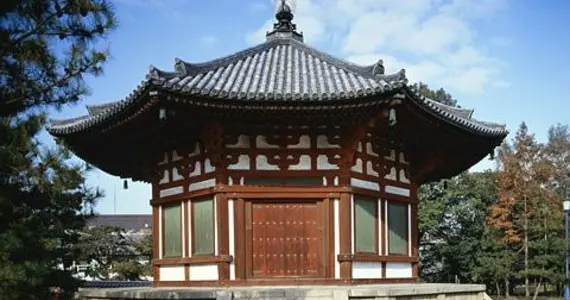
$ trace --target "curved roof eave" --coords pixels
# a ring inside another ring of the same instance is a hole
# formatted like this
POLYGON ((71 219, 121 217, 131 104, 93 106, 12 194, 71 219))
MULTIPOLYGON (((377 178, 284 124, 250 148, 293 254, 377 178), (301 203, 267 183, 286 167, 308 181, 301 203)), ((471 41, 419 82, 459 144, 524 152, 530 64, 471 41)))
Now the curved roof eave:
POLYGON ((465 109, 449 106, 423 96, 419 91, 408 85, 405 89, 406 94, 420 107, 425 111, 437 118, 438 118, 457 127, 485 137, 494 137, 504 139, 509 133, 505 124, 500 124, 482 121, 472 118, 473 110, 465 109))
POLYGON ((145 92, 155 89, 165 90, 192 97, 230 101, 237 104, 266 103, 285 105, 320 105, 373 96, 394 94, 403 92, 413 101, 429 113, 451 124, 483 136, 494 137, 505 137, 508 133, 504 125, 482 122, 472 118, 473 111, 449 106, 424 97, 416 90, 407 85, 408 81, 404 70, 390 75, 384 74, 384 67, 381 60, 371 66, 361 66, 336 58, 293 39, 284 39, 276 38, 261 44, 215 60, 197 64, 192 64, 176 58, 174 71, 162 71, 151 65, 144 81, 123 100, 100 105, 87 106, 89 115, 66 120, 52 120, 48 131, 59 136, 83 131, 100 124, 107 122, 114 116, 125 111, 140 99, 145 92))

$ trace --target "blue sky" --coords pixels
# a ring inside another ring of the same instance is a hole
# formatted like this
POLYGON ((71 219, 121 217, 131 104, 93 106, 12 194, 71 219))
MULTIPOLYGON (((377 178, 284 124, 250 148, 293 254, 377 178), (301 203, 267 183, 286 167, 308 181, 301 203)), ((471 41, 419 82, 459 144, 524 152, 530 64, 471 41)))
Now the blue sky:
MULTIPOLYGON (((570 83, 570 36, 569 29, 570 1, 507 0, 297 0, 294 4, 296 22, 299 30, 304 32, 306 43, 316 48, 360 64, 371 64, 382 58, 389 73, 405 68, 410 81, 424 81, 434 88, 443 87, 456 98, 461 106, 475 109, 474 118, 506 124, 513 134, 524 120, 540 141, 545 140, 548 127, 557 123, 570 124, 570 110, 565 89, 570 83)), ((176 57, 193 62, 199 62, 223 56, 264 41, 264 35, 272 26, 275 3, 270 0, 115 0, 115 6, 120 27, 110 35, 108 42, 112 55, 101 77, 87 79, 93 93, 79 104, 51 114, 51 118, 67 118, 86 114, 85 105, 103 103, 124 98, 143 80, 150 64, 162 69, 172 69, 176 57)), ((97 212, 114 213, 113 198, 116 198, 116 213, 150 213, 149 200, 151 196, 150 185, 129 182, 129 190, 122 190, 122 180, 100 171, 93 171, 88 178, 88 183, 104 190, 107 196, 98 203, 97 212)), ((494 164, 486 160, 477 165, 475 169, 493 168, 494 164)), ((43 133, 41 139, 50 144, 53 138, 43 133)))

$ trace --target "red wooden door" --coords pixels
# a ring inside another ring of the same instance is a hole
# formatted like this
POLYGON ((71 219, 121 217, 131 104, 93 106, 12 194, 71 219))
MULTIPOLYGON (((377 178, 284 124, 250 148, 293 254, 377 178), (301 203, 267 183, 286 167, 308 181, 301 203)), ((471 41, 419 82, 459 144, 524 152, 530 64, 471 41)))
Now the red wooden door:
POLYGON ((252 277, 315 277, 320 276, 319 271, 321 267, 320 263, 321 247, 320 228, 317 202, 253 202, 251 208, 251 234, 252 242, 251 257, 252 277))

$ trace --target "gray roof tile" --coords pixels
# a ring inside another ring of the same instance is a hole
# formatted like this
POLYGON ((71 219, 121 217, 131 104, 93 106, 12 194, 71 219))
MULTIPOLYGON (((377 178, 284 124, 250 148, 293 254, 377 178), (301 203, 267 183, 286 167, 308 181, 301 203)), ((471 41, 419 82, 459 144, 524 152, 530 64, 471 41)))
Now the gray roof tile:
POLYGON ((395 74, 385 75, 382 61, 370 66, 361 66, 341 60, 312 48, 293 38, 273 38, 264 43, 222 58, 198 64, 186 62, 177 58, 175 62, 174 71, 164 71, 151 66, 146 79, 124 100, 112 103, 88 107, 90 115, 63 121, 52 121, 50 131, 55 134, 66 134, 83 130, 108 119, 139 99, 141 94, 151 87, 178 92, 196 97, 214 99, 224 99, 236 101, 276 102, 293 105, 297 102, 334 101, 377 95, 384 95, 405 92, 411 100, 437 116, 451 123, 477 133, 490 136, 503 136, 507 134, 505 126, 477 121, 471 118, 473 111, 459 108, 454 108, 426 98, 407 86, 407 79, 403 70, 395 74))

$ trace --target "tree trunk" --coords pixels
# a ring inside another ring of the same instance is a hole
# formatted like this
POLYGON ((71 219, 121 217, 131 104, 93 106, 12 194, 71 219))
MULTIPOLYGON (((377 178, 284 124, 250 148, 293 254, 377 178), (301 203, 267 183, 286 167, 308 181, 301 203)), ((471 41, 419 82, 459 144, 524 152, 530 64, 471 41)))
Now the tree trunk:
POLYGON ((524 246, 523 244, 524 250, 525 259, 524 257, 525 282, 525 296, 528 297, 530 296, 529 286, 528 267, 529 262, 528 259, 529 250, 528 247, 528 214, 527 199, 525 195, 524 200, 524 246))
POLYGON ((500 296, 500 287, 499 282, 497 279, 495 282, 496 288, 496 293, 498 299, 500 296))
POLYGON ((535 288, 535 292, 533 298, 533 300, 536 300, 539 292, 540 286, 541 288, 542 281, 542 277, 541 277, 538 284, 535 288))
POLYGON ((509 279, 507 278, 505 278, 505 297, 510 297, 510 292, 509 279))

